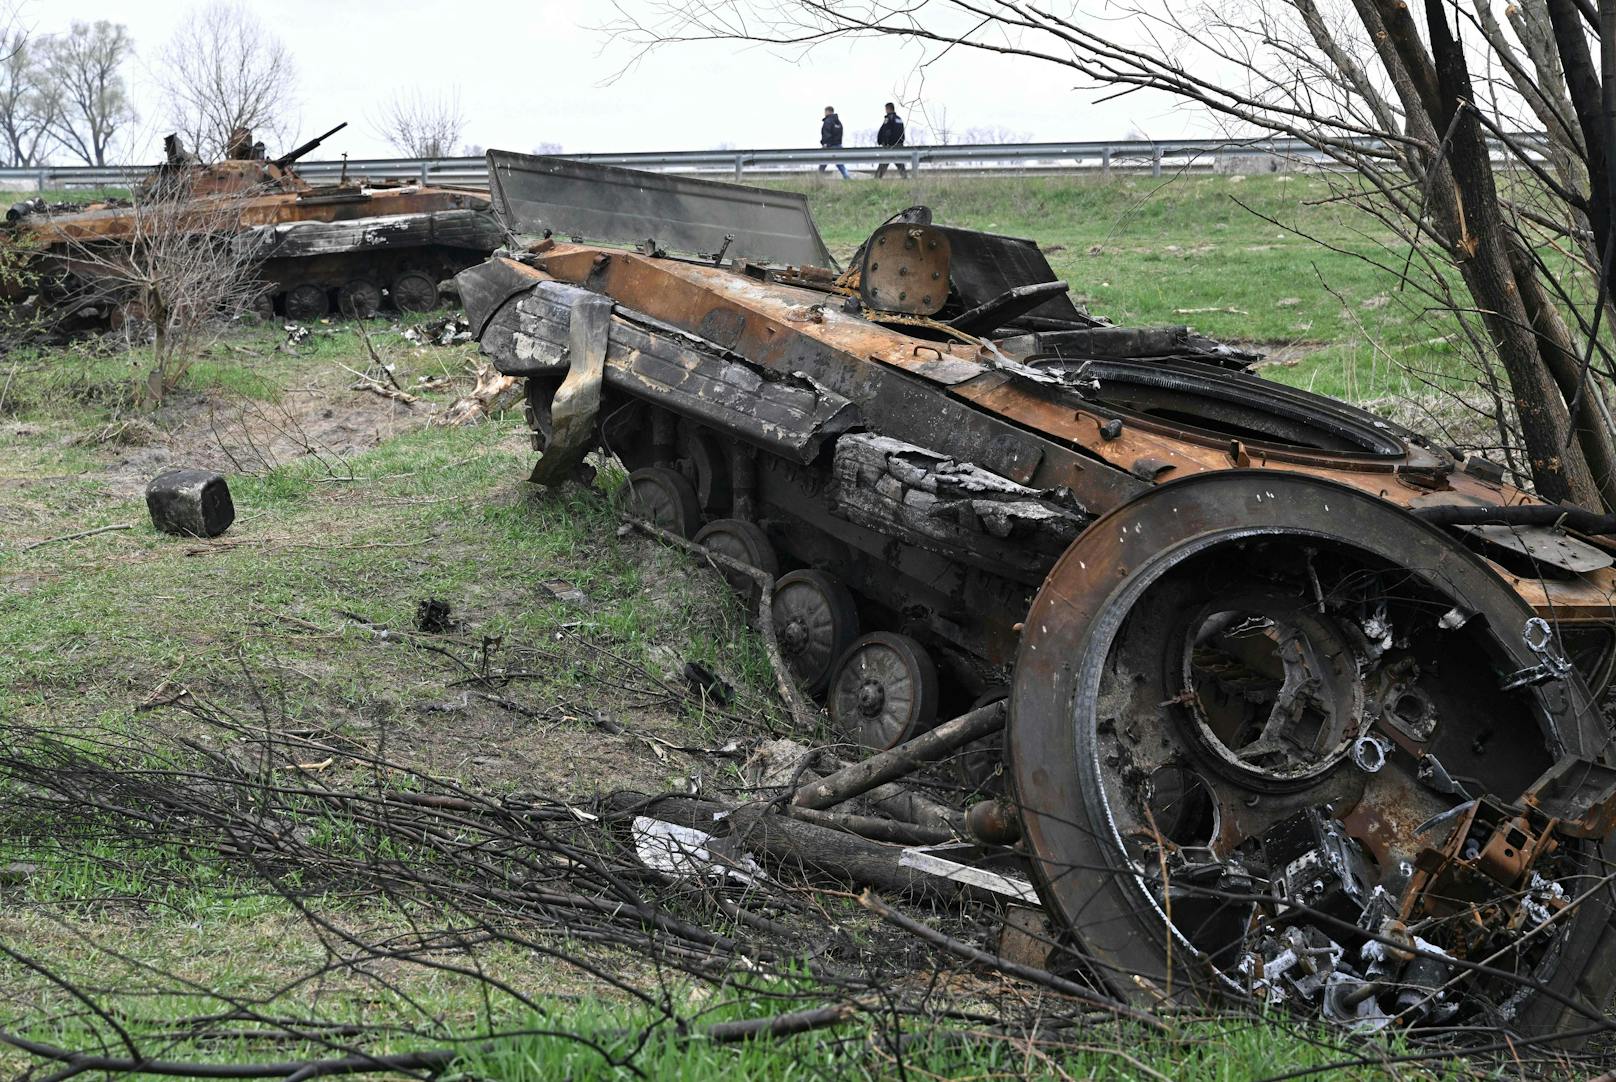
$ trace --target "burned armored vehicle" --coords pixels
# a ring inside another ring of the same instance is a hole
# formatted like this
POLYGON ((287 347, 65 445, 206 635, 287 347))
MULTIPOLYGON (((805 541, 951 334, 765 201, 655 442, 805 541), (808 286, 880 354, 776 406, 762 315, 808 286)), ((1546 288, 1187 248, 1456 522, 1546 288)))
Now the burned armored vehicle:
POLYGON ((142 205, 183 200, 198 234, 226 235, 258 262, 265 289, 264 306, 290 319, 307 320, 331 313, 369 315, 388 307, 403 312, 426 311, 439 306, 439 282, 485 258, 502 240, 485 192, 343 177, 336 184, 310 185, 292 167, 346 125, 340 125, 272 160, 246 130, 236 132, 224 161, 199 165, 172 134, 166 141, 167 161, 138 184, 132 199, 77 206, 51 206, 38 199, 18 204, 8 211, 10 244, 28 251, 35 274, 6 285, 13 298, 38 287, 60 303, 85 305, 101 312, 115 306, 118 299, 100 296, 96 288, 97 266, 128 246, 139 244, 155 216, 141 214, 142 205))
POLYGON ((1000 806, 1071 966, 1113 994, 1160 1005, 1230 994, 1313 1011, 1362 1027, 1443 1024, 1585 1038, 1607 1010, 1616 973, 1616 932, 1604 869, 1616 795, 1600 698, 1611 676, 1615 581, 1608 523, 1541 505, 1483 460, 1466 460, 1354 407, 1268 382, 1244 371, 1253 357, 1182 330, 1114 327, 1076 307, 1034 243, 937 222, 915 207, 877 227, 844 270, 836 269, 799 196, 495 152, 489 160, 497 213, 528 242, 460 275, 458 286, 486 354, 526 384, 541 483, 588 475, 590 450, 621 460, 632 512, 773 576, 772 627, 801 687, 822 698, 837 734, 875 751, 1007 697, 1002 731, 963 748, 961 776, 1000 806))

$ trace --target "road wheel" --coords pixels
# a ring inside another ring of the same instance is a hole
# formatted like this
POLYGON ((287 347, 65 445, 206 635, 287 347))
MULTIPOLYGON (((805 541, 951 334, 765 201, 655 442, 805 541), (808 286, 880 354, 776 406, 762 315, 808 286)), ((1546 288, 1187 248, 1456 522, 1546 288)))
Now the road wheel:
POLYGON ((691 538, 700 526, 700 509, 694 489, 686 479, 674 470, 662 467, 646 467, 629 474, 622 496, 625 508, 630 514, 683 538, 691 538))
POLYGON ((421 272, 412 271, 400 275, 391 285, 390 292, 394 306, 402 313, 423 313, 434 309, 440 304, 440 297, 436 282, 433 278, 421 272))
POLYGON ((858 615, 853 596, 839 580, 821 570, 805 569, 788 573, 778 580, 771 607, 772 620, 782 655, 794 679, 808 694, 818 696, 827 687, 836 662, 858 636, 858 615))
POLYGON ((923 646, 907 635, 876 631, 855 641, 840 659, 827 696, 827 707, 838 732, 874 751, 884 750, 924 732, 936 723, 938 708, 938 679, 935 664, 923 646))
POLYGON ((318 319, 327 315, 330 310, 328 293, 324 288, 310 283, 304 283, 292 287, 287 291, 284 301, 284 311, 288 319, 298 321, 306 321, 318 319))
POLYGON ((338 312, 348 318, 368 318, 375 315, 381 306, 382 296, 380 288, 372 282, 360 278, 348 282, 339 288, 337 295, 338 312))
MULTIPOLYGON (((762 571, 772 577, 778 576, 778 559, 764 531, 757 524, 737 519, 718 519, 704 526, 695 536, 695 542, 716 553, 762 571)), ((720 567, 720 572, 735 592, 754 606, 759 595, 759 585, 755 579, 736 570, 720 567)))

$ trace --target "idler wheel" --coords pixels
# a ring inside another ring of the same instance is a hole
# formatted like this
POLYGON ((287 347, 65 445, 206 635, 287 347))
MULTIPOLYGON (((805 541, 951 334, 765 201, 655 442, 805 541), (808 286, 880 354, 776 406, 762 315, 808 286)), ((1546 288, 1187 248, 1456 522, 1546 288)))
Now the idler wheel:
MULTIPOLYGON (((754 523, 736 519, 719 519, 707 524, 694 536, 694 541, 712 551, 764 572, 771 577, 777 577, 779 571, 778 558, 764 531, 754 523)), ((756 580, 738 571, 720 566, 719 571, 738 595, 754 603, 759 596, 759 586, 756 580)))
POLYGON ((882 751, 929 729, 937 722, 938 682, 936 667, 924 646, 906 635, 876 631, 855 641, 841 657, 831 684, 826 704, 836 730, 857 740, 863 747, 882 751))
MULTIPOLYGON (((1420 775, 1420 758, 1399 747, 1364 764, 1350 754, 1360 737, 1380 735, 1384 719, 1367 704, 1419 696, 1422 748, 1475 795, 1515 804, 1561 752, 1601 756, 1606 737, 1587 687, 1575 675, 1505 692, 1502 679, 1537 662, 1522 633, 1533 612, 1501 578, 1442 531, 1365 492, 1309 476, 1233 469, 1163 484, 1089 525, 1051 570, 1024 621, 1006 733, 1008 763, 1036 883, 1048 911, 1114 994, 1148 1002, 1170 986, 1175 1000, 1248 991, 1250 966, 1262 964, 1260 939, 1284 916, 1251 900, 1261 887, 1250 871, 1284 848, 1296 817, 1315 814, 1351 856, 1350 889, 1333 894, 1350 924, 1375 885, 1399 895, 1407 867, 1432 840, 1418 826, 1466 801, 1420 775)), ((1580 910, 1557 935, 1529 940, 1510 968, 1570 995, 1616 957, 1616 936, 1604 906, 1580 910)), ((1601 854, 1567 847, 1546 875, 1569 882, 1601 854)), ((1561 1024, 1543 1014, 1528 1006, 1515 1016, 1519 1026, 1540 1031, 1561 1024)), ((1520 991, 1502 983, 1475 993, 1479 1002, 1520 991)), ((1315 922, 1312 928, 1334 942, 1340 930, 1315 922)), ((1441 938, 1448 929, 1435 923, 1421 934, 1441 938)), ((1599 976, 1601 1004, 1611 982, 1599 976)))
POLYGON ((339 288, 337 298, 339 313, 350 318, 370 318, 381 308, 382 296, 380 288, 372 282, 360 278, 348 282, 339 288))
POLYGON ((808 694, 817 696, 826 689, 837 661, 858 636, 858 615, 853 596, 840 581, 822 571, 805 569, 788 573, 778 580, 771 606, 772 621, 782 655, 794 679, 808 694))
POLYGON ((680 537, 690 538, 699 527, 701 519, 697 498, 691 484, 676 471, 662 467, 646 467, 629 474, 622 496, 625 509, 631 514, 680 537))
POLYGON ((287 291, 284 301, 284 311, 288 319, 299 321, 306 321, 320 318, 330 313, 329 298, 324 288, 310 283, 304 283, 292 287, 287 291))
POLYGON ((395 279, 389 289, 394 306, 402 313, 423 313, 435 309, 441 300, 435 280, 422 272, 406 272, 395 279))

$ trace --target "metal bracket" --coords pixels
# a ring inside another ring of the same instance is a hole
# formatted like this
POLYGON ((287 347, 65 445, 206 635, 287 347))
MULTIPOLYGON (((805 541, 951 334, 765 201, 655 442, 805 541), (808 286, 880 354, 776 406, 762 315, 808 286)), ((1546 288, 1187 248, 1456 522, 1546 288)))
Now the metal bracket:
POLYGON ((1519 670, 1506 677, 1500 688, 1504 691, 1511 691, 1565 678, 1571 673, 1572 665, 1567 659, 1551 649, 1553 630, 1543 617, 1532 617, 1524 625, 1522 635, 1524 643, 1540 660, 1539 664, 1519 670))
POLYGON ((573 474, 593 442, 600 401, 614 303, 605 296, 579 291, 569 307, 569 371, 553 398, 551 409, 552 432, 544 453, 530 475, 530 481, 547 486, 561 484, 573 474))

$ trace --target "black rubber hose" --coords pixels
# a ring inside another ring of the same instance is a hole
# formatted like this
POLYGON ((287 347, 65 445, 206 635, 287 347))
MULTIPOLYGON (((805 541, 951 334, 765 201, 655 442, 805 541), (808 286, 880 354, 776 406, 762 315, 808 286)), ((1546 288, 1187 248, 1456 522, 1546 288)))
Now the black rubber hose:
POLYGON ((1444 526, 1508 525, 1513 526, 1561 526, 1579 533, 1593 535, 1616 534, 1616 515, 1599 514, 1580 508, 1570 508, 1557 505, 1532 504, 1511 506, 1489 506, 1443 505, 1410 509, 1412 513, 1433 525, 1444 526))

